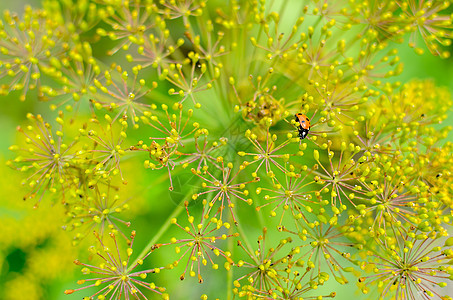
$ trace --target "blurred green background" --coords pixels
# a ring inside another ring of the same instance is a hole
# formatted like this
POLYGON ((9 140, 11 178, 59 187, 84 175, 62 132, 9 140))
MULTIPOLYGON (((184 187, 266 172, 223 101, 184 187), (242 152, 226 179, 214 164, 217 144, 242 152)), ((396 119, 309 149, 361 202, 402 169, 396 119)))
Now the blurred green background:
MULTIPOLYGON (((88 247, 94 238, 87 239, 81 247, 71 247, 72 234, 61 229, 64 222, 64 210, 58 203, 52 206, 49 202, 44 202, 37 211, 32 208, 34 203, 22 201, 22 197, 25 192, 21 190, 19 173, 7 167, 5 161, 13 157, 7 147, 16 142, 17 135, 15 130, 16 126, 24 122, 26 113, 43 113, 48 110, 48 104, 32 99, 21 102, 17 99, 17 95, 11 95, 0 99, 0 173, 2 174, 0 182, 0 300, 25 299, 46 299, 51 300, 62 299, 66 300, 81 299, 83 293, 64 296, 64 290, 76 287, 76 281, 81 278, 80 269, 71 262, 76 258, 86 258, 88 247)), ((137 229, 136 249, 141 249, 158 229, 154 224, 162 224, 175 207, 175 203, 171 201, 161 201, 156 205, 156 200, 170 198, 166 184, 154 185, 151 189, 149 183, 161 179, 163 173, 155 173, 139 168, 129 169, 133 173, 136 180, 128 185, 131 210, 127 213, 134 216, 132 228, 137 229)), ((420 56, 404 44, 398 46, 400 59, 404 64, 404 72, 393 80, 399 80, 403 83, 411 79, 434 79, 437 85, 446 86, 453 92, 453 58, 443 60, 428 54, 420 56)), ((169 288, 173 299, 199 299, 202 292, 195 280, 179 281, 179 274, 174 272, 155 281, 156 285, 163 284, 169 288)), ((21 13, 25 4, 39 7, 39 1, 22 1, 0 1, 0 10, 7 9, 21 13)), ((203 291, 225 290, 225 281, 220 278, 217 282, 203 285, 203 291)), ((151 266, 159 266, 161 258, 166 254, 155 252, 147 263, 151 266)), ((350 286, 341 286, 333 280, 328 285, 339 293, 341 289, 350 289, 350 286)), ((453 125, 453 114, 450 110, 448 120, 440 126, 453 125)), ((453 133, 450 133, 448 140, 453 142, 453 133)), ((258 236, 259 232, 256 233, 252 241, 258 236)), ((134 161, 130 161, 129 166, 133 165, 134 161)), ((142 166, 139 161, 136 166, 142 166)))

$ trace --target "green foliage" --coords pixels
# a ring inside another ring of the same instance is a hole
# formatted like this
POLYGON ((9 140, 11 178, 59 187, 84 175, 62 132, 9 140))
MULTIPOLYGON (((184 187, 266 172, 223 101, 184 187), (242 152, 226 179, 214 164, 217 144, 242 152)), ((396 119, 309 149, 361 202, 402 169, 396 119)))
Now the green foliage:
MULTIPOLYGON (((168 299, 173 297, 271 299, 318 299, 350 296, 354 278, 360 291, 380 299, 449 299, 446 283, 452 279, 453 144, 446 140, 451 128, 443 124, 453 103, 449 89, 437 87, 433 81, 413 78, 404 84, 396 79, 404 72, 397 44, 407 41, 416 53, 447 59, 453 35, 449 1, 301 1, 295 2, 255 0, 120 0, 72 1, 43 0, 41 9, 26 7, 22 15, 5 11, 0 22, 0 93, 3 99, 45 103, 29 113, 18 128, 17 144, 8 148, 15 153, 6 164, 21 173, 25 200, 32 199, 39 210, 48 210, 49 202, 65 211, 52 225, 72 231, 72 245, 79 250, 90 244, 88 253, 73 261, 84 277, 64 293, 80 295, 86 299, 168 299), (198 285, 179 297, 177 291, 185 281, 198 285), (146 241, 133 245, 137 233, 146 241), (250 243, 260 231, 257 248, 250 243), (141 191, 147 191, 146 201, 140 200, 141 191)), ((1 299, 18 299, 10 289, 0 294, 1 299)), ((57 273, 68 265, 54 266, 57 273)), ((1 288, 18 284, 11 280, 1 288)))

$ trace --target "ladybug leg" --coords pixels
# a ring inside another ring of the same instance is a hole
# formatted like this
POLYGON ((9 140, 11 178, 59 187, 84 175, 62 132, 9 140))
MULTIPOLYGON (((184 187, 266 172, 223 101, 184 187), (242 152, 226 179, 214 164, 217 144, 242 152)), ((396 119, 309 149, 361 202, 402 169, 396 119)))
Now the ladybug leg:
POLYGON ((298 134, 300 138, 301 139, 305 139, 309 132, 309 130, 307 129, 305 129, 300 126, 298 128, 298 134))

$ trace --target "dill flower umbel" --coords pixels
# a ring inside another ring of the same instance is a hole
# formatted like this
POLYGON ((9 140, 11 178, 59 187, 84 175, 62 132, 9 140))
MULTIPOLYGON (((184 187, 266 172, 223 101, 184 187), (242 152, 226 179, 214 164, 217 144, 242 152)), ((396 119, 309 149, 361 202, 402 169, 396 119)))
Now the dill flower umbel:
POLYGON ((152 251, 142 257, 133 265, 129 265, 129 261, 133 251, 133 243, 135 236, 134 230, 131 235, 131 240, 130 245, 127 249, 126 257, 121 256, 115 234, 109 233, 116 249, 110 250, 95 231, 95 235, 99 242, 102 250, 98 250, 94 247, 89 249, 92 253, 100 257, 102 262, 99 266, 89 265, 76 260, 73 262, 79 266, 83 266, 82 273, 86 275, 95 274, 96 278, 91 278, 77 281, 81 285, 89 282, 89 285, 79 288, 66 290, 64 294, 71 294, 90 287, 96 286, 101 286, 100 290, 92 295, 83 299, 105 299, 108 297, 118 299, 129 299, 132 297, 139 299, 148 299, 141 290, 142 289, 151 291, 160 295, 162 299, 169 299, 168 295, 163 287, 157 287, 153 282, 149 283, 143 280, 147 279, 148 274, 159 273, 163 267, 139 271, 133 271, 138 267, 143 265, 145 259, 150 255, 152 251))
POLYGON ((123 211, 129 208, 127 200, 122 200, 119 195, 115 193, 116 188, 109 184, 105 187, 102 185, 96 185, 91 188, 84 190, 79 190, 79 192, 69 204, 69 208, 67 214, 69 224, 64 227, 67 230, 72 230, 76 232, 72 244, 76 244, 88 234, 97 231, 101 240, 107 232, 113 232, 118 233, 126 239, 127 237, 121 228, 121 224, 129 227, 131 222, 122 220, 119 216, 123 211))
POLYGON ((16 129, 26 137, 25 142, 27 146, 11 146, 10 150, 19 152, 24 154, 18 156, 13 160, 8 161, 9 165, 23 172, 27 172, 31 169, 31 175, 22 182, 27 185, 32 189, 24 198, 30 198, 39 197, 36 207, 39 203, 47 190, 53 193, 62 193, 63 202, 65 192, 72 185, 77 185, 78 182, 77 173, 73 170, 78 168, 76 158, 78 154, 75 150, 75 145, 78 141, 78 136, 70 143, 63 143, 64 134, 62 130, 64 123, 63 115, 61 112, 56 120, 59 127, 57 131, 52 132, 52 127, 49 123, 45 122, 41 115, 35 116, 31 114, 26 115, 32 124, 23 128, 19 126, 16 129))
MULTIPOLYGON (((443 261, 451 259, 453 252, 449 247, 453 245, 451 238, 444 242, 444 249, 440 246, 435 246, 437 237, 440 233, 432 232, 427 234, 412 231, 406 234, 389 241, 379 239, 375 250, 370 254, 377 260, 373 260, 374 267, 373 269, 374 275, 359 278, 359 282, 368 284, 376 282, 380 292, 380 297, 383 298, 389 294, 394 294, 397 298, 408 299, 413 298, 417 294, 425 298, 437 296, 436 297, 442 299, 451 299, 445 290, 437 290, 434 286, 444 288, 448 285, 444 280, 449 279, 453 272, 451 267, 444 265, 443 261)), ((368 294, 369 287, 364 286, 361 291, 368 294)))
MULTIPOLYGON (((188 221, 190 225, 184 227, 178 223, 177 219, 173 218, 170 222, 186 232, 190 236, 180 239, 172 238, 170 244, 178 245, 175 248, 176 255, 183 251, 181 257, 174 263, 177 264, 188 254, 188 259, 184 271, 179 278, 184 281, 186 272, 192 277, 197 276, 199 284, 205 282, 201 274, 201 268, 207 265, 208 260, 213 269, 218 269, 219 265, 214 262, 212 255, 221 256, 226 259, 228 263, 233 263, 230 257, 232 253, 223 250, 215 244, 217 240, 224 240, 238 235, 237 233, 231 234, 227 234, 218 232, 222 227, 229 229, 231 225, 227 222, 222 222, 222 220, 217 218, 218 212, 212 217, 209 216, 209 212, 206 208, 207 201, 203 201, 204 208, 202 212, 200 223, 194 225, 194 217, 190 213, 188 209, 188 204, 187 200, 184 204, 186 211, 188 221), (193 267, 196 261, 196 268, 193 267)), ((169 244, 158 244, 159 247, 164 246, 169 244)))
MULTIPOLYGON (((25 7, 24 13, 4 12, 0 22, 0 94, 8 103, 30 112, 18 128, 18 136, 7 164, 22 174, 27 199, 62 206, 61 222, 53 218, 48 222, 71 231, 73 246, 91 245, 89 258, 74 261, 87 277, 78 281, 81 286, 65 293, 87 292, 87 299, 147 299, 177 297, 209 299, 320 299, 351 296, 354 280, 362 291, 373 299, 451 299, 446 291, 451 279, 453 157, 448 116, 453 103, 450 91, 433 80, 405 74, 404 66, 429 57, 433 62, 448 58, 453 31, 450 1, 260 0, 91 0, 73 1, 43 0, 42 8, 25 7), (414 48, 416 53, 426 55, 414 58, 407 55, 406 48, 414 48), (335 291, 335 281, 348 288, 335 291), (24 107, 12 98, 28 101, 24 107), (127 209, 135 212, 134 216, 123 214, 127 209), (256 245, 250 243, 261 232, 256 245), (194 285, 189 277, 195 277, 199 283, 194 285), (85 238, 95 231, 95 239, 85 238)), ((9 196, 13 202, 24 191, 18 189, 9 196)))

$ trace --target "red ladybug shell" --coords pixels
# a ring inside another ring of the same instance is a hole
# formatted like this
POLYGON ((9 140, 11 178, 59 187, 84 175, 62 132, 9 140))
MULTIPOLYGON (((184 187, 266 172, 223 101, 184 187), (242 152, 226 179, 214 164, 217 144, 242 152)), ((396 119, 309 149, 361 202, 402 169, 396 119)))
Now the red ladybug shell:
POLYGON ((307 117, 307 116, 301 113, 298 113, 295 115, 296 119, 296 120, 299 124, 301 128, 306 130, 310 130, 310 121, 307 117))

